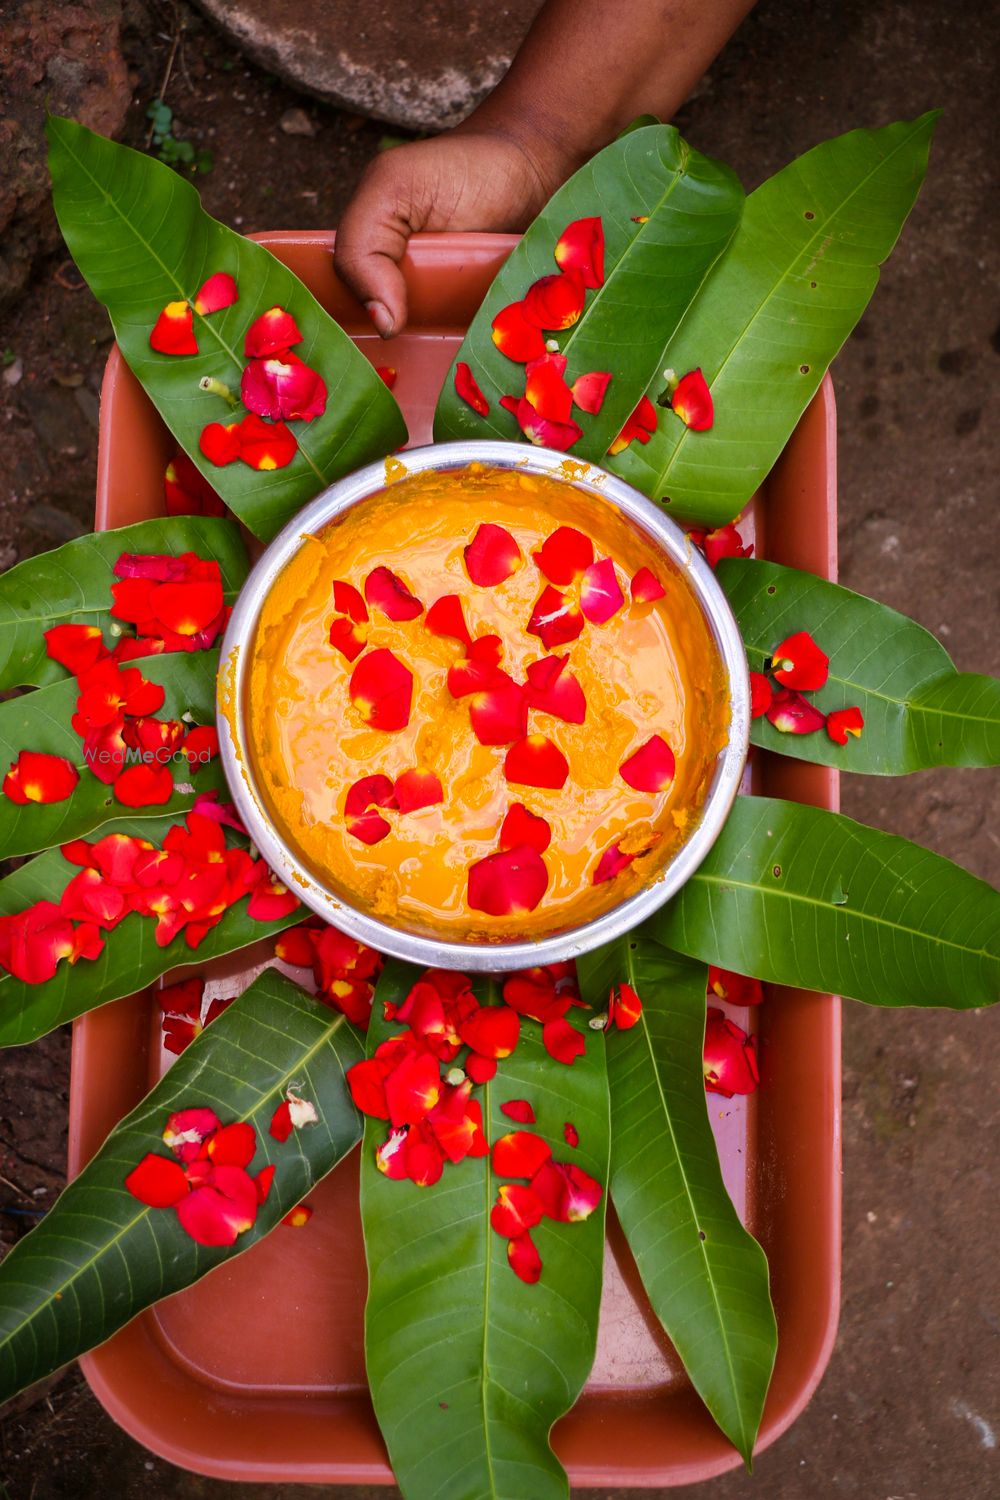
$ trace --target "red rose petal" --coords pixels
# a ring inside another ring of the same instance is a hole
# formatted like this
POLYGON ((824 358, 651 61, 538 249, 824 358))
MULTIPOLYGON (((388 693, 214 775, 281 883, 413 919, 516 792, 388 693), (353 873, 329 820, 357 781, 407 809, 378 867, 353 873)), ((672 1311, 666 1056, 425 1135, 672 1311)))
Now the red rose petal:
POLYGON ((624 597, 617 578, 614 562, 608 557, 593 563, 584 571, 580 592, 580 607, 587 621, 594 624, 605 624, 623 605, 624 597))
POLYGON ((774 694, 772 685, 768 677, 762 673, 751 671, 749 675, 751 692, 751 718, 755 719, 764 715, 771 705, 774 694))
POLYGON ((202 316, 207 316, 235 304, 238 300, 238 290, 236 281, 228 272, 216 272, 206 280, 196 295, 193 308, 202 316))
POLYGON ((186 759, 195 767, 207 764, 219 754, 219 742, 218 731, 212 726, 195 726, 185 735, 181 749, 186 759))
POLYGON ((169 767, 153 763, 128 766, 114 781, 114 794, 116 801, 125 806, 134 808, 161 805, 168 802, 174 790, 174 783, 169 767))
POLYGON ((656 409, 649 397, 644 394, 608 450, 609 455, 614 456, 623 450, 633 441, 638 441, 642 444, 648 443, 657 426, 657 414, 656 409))
POLYGON ((575 528, 561 525, 543 543, 540 549, 533 554, 534 561, 550 583, 563 587, 572 584, 590 567, 594 559, 593 543, 586 535, 575 528))
POLYGON ((404 1055, 385 1080, 385 1094, 391 1124, 395 1127, 419 1123, 440 1100, 442 1085, 437 1060, 428 1053, 411 1052, 404 1055))
POLYGON ((500 832, 500 850, 508 850, 524 845, 532 847, 541 855, 545 852, 551 841, 551 828, 547 821, 542 817, 532 813, 521 803, 516 803, 511 806, 504 819, 500 832))
POLYGON ((455 366, 454 383, 457 395, 478 414, 485 417, 489 412, 490 406, 474 377, 468 364, 460 360, 455 366))
POLYGON ((470 1053, 465 1062, 464 1069, 470 1079, 477 1084, 482 1084, 488 1082, 496 1075, 498 1068, 497 1060, 484 1058, 474 1053, 470 1053))
POLYGON ((459 1023, 458 1030, 461 1041, 482 1057, 490 1059, 503 1059, 511 1055, 517 1044, 520 1032, 520 1017, 507 1004, 480 1006, 459 1023))
POLYGON ((236 434, 239 446, 238 457, 254 470, 268 472, 285 467, 293 460, 298 449, 297 439, 283 422, 268 423, 252 412, 237 425, 236 434))
POLYGON ((256 1184, 244 1169, 231 1166, 220 1166, 213 1169, 210 1184, 193 1189, 177 1206, 178 1219, 185 1231, 198 1243, 209 1246, 228 1246, 234 1244, 238 1236, 253 1226, 259 1205, 256 1184))
POLYGON ((636 991, 625 982, 621 982, 611 993, 609 1001, 608 1024, 616 1026, 619 1030, 626 1030, 638 1023, 642 1013, 642 1003, 636 991))
POLYGON ((555 259, 562 272, 579 271, 586 289, 597 289, 604 284, 604 236, 601 218, 594 216, 572 221, 563 232, 554 249, 555 259))
POLYGON ((274 306, 258 317, 248 329, 245 339, 245 354, 251 358, 264 358, 284 352, 301 341, 302 336, 291 314, 279 306, 274 306))
POLYGON ((755 1040, 725 1016, 720 1009, 710 1006, 707 1012, 703 1063, 706 1091, 730 1098, 736 1095, 748 1095, 755 1091, 759 1082, 755 1040))
POLYGON ((297 909, 300 903, 297 896, 271 873, 268 878, 259 882, 251 892, 247 907, 247 914, 252 920, 267 921, 279 920, 297 909))
POLYGON ((293 1128, 289 1103, 285 1099, 278 1107, 272 1117, 269 1127, 270 1136, 281 1143, 286 1142, 292 1133, 293 1128))
POLYGON ((530 734, 512 746, 505 757, 504 773, 508 782, 542 788, 559 789, 565 784, 569 770, 568 763, 562 751, 545 735, 530 734))
POLYGON ((199 350, 194 333, 192 308, 185 300, 170 302, 159 315, 149 338, 150 347, 157 352, 169 355, 184 355, 197 354, 199 350))
POLYGON ((507 1256, 511 1268, 522 1281, 528 1284, 538 1283, 542 1269, 541 1258, 528 1231, 521 1235, 508 1241, 507 1256))
POLYGON ((480 744, 493 746, 509 744, 523 737, 527 728, 527 703, 523 689, 505 674, 493 668, 488 685, 472 694, 469 707, 472 728, 480 744))
POLYGON ((355 1106, 363 1113, 374 1118, 388 1120, 389 1114, 385 1088, 386 1070, 380 1058, 372 1057, 353 1065, 347 1070, 346 1079, 355 1106))
POLYGON ((571 1002, 571 997, 558 994, 550 968, 537 968, 508 976, 504 983, 503 994, 505 1001, 520 1014, 528 1016, 543 1023, 553 1017, 565 1014, 571 1002))
POLYGON ((497 1200, 491 1209, 490 1220, 491 1226, 495 1232, 508 1239, 515 1239, 540 1222, 543 1216, 543 1206, 531 1188, 519 1184, 505 1183, 500 1186, 497 1200))
POLYGON ((707 992, 734 1006, 753 1006, 761 1003, 763 999, 763 990, 760 980, 710 965, 708 972, 707 992))
POLYGON ((355 623, 369 623, 369 614, 362 595, 354 585, 341 580, 335 580, 333 584, 333 607, 336 613, 346 616, 355 623))
POLYGON ((714 420, 714 408, 711 394, 700 367, 683 375, 671 395, 671 408, 690 430, 703 431, 711 428, 714 420))
POLYGON ((603 1193, 602 1184, 573 1163, 549 1162, 542 1167, 532 1181, 531 1187, 543 1206, 546 1216, 560 1222, 574 1223, 586 1220, 600 1202, 603 1193))
POLYGON ((160 584, 150 590, 150 608, 156 619, 178 634, 190 636, 198 634, 214 621, 225 605, 220 578, 160 584))
POLYGON ((583 275, 574 268, 567 271, 539 278, 528 290, 522 302, 524 320, 542 330, 561 331, 574 325, 583 310, 586 292, 583 275))
POLYGON ((254 1127, 245 1122, 236 1122, 224 1125, 209 1136, 205 1144, 205 1153, 215 1166, 226 1166, 244 1167, 248 1166, 256 1150, 256 1134, 254 1127))
POLYGON ((745 545, 734 522, 727 525, 710 532, 702 530, 692 530, 688 532, 689 538, 702 549, 710 566, 714 569, 723 557, 741 557, 753 555, 754 547, 752 543, 745 545))
POLYGON ((272 1164, 264 1168, 253 1178, 257 1194, 258 1204, 263 1204, 266 1200, 272 1186, 274 1177, 276 1173, 276 1166, 272 1164))
POLYGON ((76 676, 87 670, 108 655, 100 627, 80 624, 66 624, 53 627, 44 632, 47 655, 76 676))
POLYGON ((171 459, 164 472, 164 498, 167 515, 184 515, 189 514, 213 516, 222 516, 225 512, 224 503, 187 454, 179 451, 171 459))
POLYGON ((527 844, 508 850, 503 850, 478 861, 470 867, 468 878, 468 902, 471 909, 495 916, 525 915, 535 910, 544 895, 548 882, 548 872, 538 851, 527 844))
POLYGON ((845 745, 849 734, 859 738, 864 727, 864 719, 860 709, 856 705, 828 713, 826 720, 826 728, 831 740, 840 745, 845 745))
POLYGON ((547 651, 576 640, 584 629, 585 619, 579 607, 553 586, 547 585, 535 605, 527 627, 527 632, 538 637, 547 651))
POLYGON ((534 1124, 536 1120, 535 1113, 530 1103, 526 1100, 515 1099, 500 1105, 500 1112, 517 1123, 526 1124, 534 1124))
POLYGON ((565 357, 547 353, 527 365, 524 397, 530 404, 538 416, 555 423, 566 423, 570 422, 573 399, 572 393, 564 378, 565 357))
POLYGON ((570 1122, 565 1122, 564 1127, 564 1139, 567 1145, 574 1149, 579 1146, 579 1134, 575 1126, 570 1122))
POLYGON ((69 760, 64 757, 38 752, 22 750, 12 764, 3 781, 3 793, 12 801, 19 804, 52 804, 66 800, 71 796, 79 781, 79 773, 69 760))
POLYGON ((305 1227, 312 1218, 314 1210, 311 1205, 303 1203, 299 1205, 284 1216, 281 1222, 285 1226, 298 1228, 305 1227))
POLYGON ((344 656, 347 661, 353 663, 366 650, 368 634, 366 629, 345 616, 341 615, 332 619, 329 632, 329 640, 331 645, 344 656))
POLYGON ((389 732, 404 728, 409 723, 413 686, 413 674, 387 648, 379 648, 364 655, 355 667, 351 677, 349 691, 352 703, 370 727, 389 732))
POLYGON ((665 590, 651 570, 646 567, 641 567, 632 579, 631 588, 631 597, 636 604, 649 603, 664 596, 665 590))
POLYGON ((543 1024, 542 1034, 544 1048, 554 1060, 567 1065, 572 1065, 576 1058, 584 1054, 586 1049, 586 1043, 582 1034, 563 1017, 554 1017, 543 1024))
POLYGON ((127 1190, 148 1208, 171 1208, 189 1193, 189 1185, 183 1167, 175 1160, 149 1152, 126 1177, 124 1184, 127 1190))
POLYGON ((199 450, 214 466, 225 466, 237 460, 240 454, 239 423, 222 424, 214 422, 206 425, 201 432, 199 440, 199 450))
POLYGON ((457 594, 450 594, 442 597, 432 603, 425 618, 425 626, 433 635, 453 638, 458 640, 467 647, 471 645, 472 639, 466 624, 461 599, 457 594))
POLYGON ((513 537, 504 527, 491 523, 483 523, 477 529, 472 541, 464 550, 465 565, 470 579, 476 586, 489 587, 502 583, 520 567, 522 560, 520 549, 513 537))
POLYGON ((325 413, 328 393, 326 384, 321 375, 289 351, 260 359, 251 359, 243 370, 240 393, 243 404, 249 412, 274 421, 311 420, 325 413))
POLYGON ((829 674, 829 659, 807 631, 799 631, 786 638, 773 652, 771 670, 775 678, 782 686, 800 691, 811 691, 820 689, 825 685, 829 674))
POLYGON ((590 372, 579 375, 570 388, 574 404, 581 410, 592 415, 599 415, 612 374, 605 372, 590 372))
POLYGON ((540 328, 528 322, 524 315, 523 303, 517 302, 507 306, 494 317, 491 324, 493 343, 507 358, 519 363, 524 363, 537 358, 545 353, 545 340, 540 328))
POLYGON ((781 732, 798 735, 816 732, 825 725, 825 715, 796 691, 784 689, 775 694, 765 716, 772 725, 781 732))
POLYGON ((396 622, 416 619, 423 611, 423 606, 398 576, 387 567, 379 566, 369 573, 364 582, 364 595, 367 603, 378 609, 389 619, 396 622))
POLYGON ((638 791, 656 793, 666 790, 673 780, 675 772, 675 757, 667 742, 656 733, 620 765, 619 772, 625 782, 638 791))
POLYGON ((426 770, 412 769, 404 772, 395 780, 394 793, 399 812, 404 815, 443 802, 443 791, 440 780, 433 772, 426 770))
POLYGON ((581 427, 573 420, 558 422, 542 416, 526 398, 521 398, 514 409, 514 414, 522 432, 534 445, 546 447, 562 452, 567 451, 583 435, 581 427))
POLYGON ((397 805, 395 790, 392 781, 385 775, 373 775, 359 779, 349 788, 345 801, 345 819, 347 830, 352 836, 369 845, 379 842, 391 832, 391 824, 374 809, 381 808, 395 809, 397 805))
POLYGON ((494 1144, 492 1152, 492 1166, 495 1173, 500 1177, 531 1179, 546 1161, 550 1160, 552 1155, 550 1146, 537 1133, 526 1131, 515 1131, 498 1138, 494 1144))
POLYGON ((568 669, 569 656, 550 655, 529 664, 526 673, 525 695, 530 708, 547 713, 568 723, 582 724, 586 716, 586 701, 580 682, 568 669))

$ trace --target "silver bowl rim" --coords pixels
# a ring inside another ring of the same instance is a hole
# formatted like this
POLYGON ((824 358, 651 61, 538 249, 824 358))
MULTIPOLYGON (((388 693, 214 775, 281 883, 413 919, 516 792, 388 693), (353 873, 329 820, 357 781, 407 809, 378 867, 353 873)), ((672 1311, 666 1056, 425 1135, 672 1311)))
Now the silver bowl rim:
POLYGON ((400 929, 349 904, 302 862, 274 826, 255 780, 244 715, 252 648, 261 607, 282 570, 301 547, 304 533, 315 532, 362 500, 387 487, 387 460, 377 461, 332 484, 291 519, 266 548, 249 573, 234 606, 221 646, 217 718, 224 774, 239 815, 266 863, 309 909, 350 936, 382 952, 422 966, 478 972, 505 972, 575 958, 632 930, 669 900, 698 868, 722 830, 740 786, 749 746, 750 690, 745 650, 733 613, 710 567, 679 526, 658 506, 621 479, 598 466, 550 449, 490 440, 464 440, 408 449, 398 458, 408 477, 430 470, 451 470, 475 463, 557 478, 611 503, 686 574, 707 621, 724 666, 731 703, 730 727, 696 826, 686 842, 648 884, 607 911, 581 925, 546 935, 513 941, 479 942, 438 939, 400 929))

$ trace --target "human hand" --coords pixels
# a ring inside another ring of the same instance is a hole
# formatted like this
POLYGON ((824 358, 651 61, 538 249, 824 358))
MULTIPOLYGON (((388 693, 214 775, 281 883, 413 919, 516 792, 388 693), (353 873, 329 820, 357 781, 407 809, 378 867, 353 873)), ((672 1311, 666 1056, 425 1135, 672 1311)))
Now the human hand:
POLYGON ((369 164, 337 230, 334 262, 337 273, 365 307, 383 339, 403 331, 407 318, 407 293, 400 263, 410 235, 417 231, 470 230, 493 231, 524 229, 571 168, 541 139, 530 148, 504 132, 476 128, 471 121, 446 135, 389 149, 369 164))

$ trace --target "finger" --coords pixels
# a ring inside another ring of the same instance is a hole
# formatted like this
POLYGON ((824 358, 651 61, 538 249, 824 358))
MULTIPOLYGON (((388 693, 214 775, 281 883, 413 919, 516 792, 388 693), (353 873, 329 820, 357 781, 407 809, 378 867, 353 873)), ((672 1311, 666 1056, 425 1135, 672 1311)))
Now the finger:
POLYGON ((407 319, 407 292, 400 264, 413 228, 403 207, 409 195, 406 190, 407 173, 386 157, 374 163, 366 173, 345 212, 337 232, 334 256, 335 271, 365 307, 380 335, 385 339, 403 330, 407 319))

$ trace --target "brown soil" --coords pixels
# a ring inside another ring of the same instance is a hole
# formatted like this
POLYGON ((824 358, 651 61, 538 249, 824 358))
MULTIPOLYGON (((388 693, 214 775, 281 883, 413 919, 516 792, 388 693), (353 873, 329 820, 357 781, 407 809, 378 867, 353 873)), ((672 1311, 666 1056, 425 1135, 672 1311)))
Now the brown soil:
MULTIPOLYGON (((963 668, 998 673, 996 540, 998 245, 994 162, 987 125, 996 60, 995 12, 973 0, 901 7, 890 0, 820 0, 805 12, 797 0, 771 0, 753 14, 677 121, 698 145, 732 163, 749 186, 824 136, 945 105, 926 190, 864 321, 834 370, 839 405, 843 581, 913 614, 942 637, 963 668)), ((681 1497, 884 1500, 977 1500, 996 1491, 998 1305, 994 1253, 1000 1230, 992 1161, 997 1130, 1000 1016, 890 1013, 852 1007, 845 1030, 845 1299, 839 1346, 818 1395, 789 1433, 758 1461, 754 1481, 734 1473, 703 1491, 672 1491, 681 1497)), ((209 211, 242 229, 333 225, 384 128, 310 102, 241 60, 191 8, 130 0, 124 48, 136 90, 125 138, 144 145, 146 104, 161 90, 167 59, 181 29, 166 97, 179 116, 175 131, 214 153, 214 168, 197 180, 209 211), (316 135, 285 135, 279 121, 288 108, 304 108, 316 135)), ((20 383, 0 385, 5 443, 0 514, 0 567, 81 533, 91 525, 99 386, 110 337, 104 316, 61 255, 42 264, 0 338, 23 368, 20 383)), ((105 1495, 120 1500, 280 1500, 292 1487, 230 1486, 183 1473, 152 1457, 115 1428, 74 1370, 9 1409, 0 1425, 0 1500, 51 1500, 105 1495)), ((11 1245, 55 1197, 63 1169, 68 1037, 61 1032, 24 1051, 5 1054, 0 1075, 0 1245, 11 1245)), ((945 772, 898 782, 845 780, 845 811, 926 843, 1000 884, 1000 843, 987 809, 996 806, 996 773, 945 772)), ((351 1489, 344 1500, 389 1496, 384 1489, 351 1489)))

